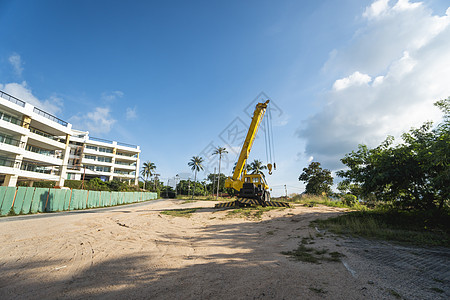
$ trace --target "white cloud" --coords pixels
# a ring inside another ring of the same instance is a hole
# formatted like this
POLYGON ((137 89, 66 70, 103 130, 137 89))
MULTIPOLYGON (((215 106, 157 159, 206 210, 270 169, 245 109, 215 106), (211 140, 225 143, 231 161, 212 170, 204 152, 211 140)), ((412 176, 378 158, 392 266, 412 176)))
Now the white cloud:
MULTIPOLYGON (((324 66, 323 71, 330 75, 340 78, 348 76, 356 71, 375 77, 386 72, 393 61, 402 57, 406 50, 413 58, 418 50, 419 51, 438 37, 443 35, 447 32, 450 20, 448 11, 445 16, 439 16, 433 15, 432 11, 424 5, 413 5, 408 9, 394 9, 395 5, 405 6, 406 4, 399 5, 398 2, 393 3, 394 6, 388 4, 395 1, 390 1, 382 10, 378 11, 376 18, 370 18, 364 14, 366 22, 366 26, 358 29, 349 44, 343 48, 339 49, 332 49, 330 52, 330 58, 324 66)), ((410 3, 404 1, 400 3, 410 3)), ((375 1, 373 5, 379 1, 375 1)))
POLYGON ((335 81, 333 88, 336 91, 345 89, 351 86, 355 86, 367 84, 371 81, 371 77, 369 75, 360 73, 361 72, 356 71, 351 75, 345 78, 340 79, 335 81))
POLYGON ((394 12, 396 10, 400 11, 403 10, 407 10, 414 9, 418 7, 423 4, 421 2, 417 2, 413 3, 409 2, 409 0, 398 0, 398 1, 393 8, 394 12))
POLYGON ((101 99, 104 101, 108 102, 112 102, 119 98, 122 98, 124 95, 125 94, 121 91, 115 91, 111 92, 106 92, 102 93, 101 99))
POLYGON ((137 108, 136 106, 133 108, 128 107, 126 110, 126 119, 128 120, 132 120, 137 118, 137 111, 136 113, 137 108))
POLYGON ((113 126, 117 121, 112 117, 110 113, 110 109, 106 107, 96 107, 95 110, 86 114, 78 114, 70 118, 69 120, 74 126, 74 128, 79 128, 82 130, 87 130, 91 133, 96 134, 104 134, 110 132, 113 126))
POLYGON ((316 114, 310 117, 298 132, 299 137, 306 140, 306 154, 330 168, 340 168, 339 159, 362 143, 374 146, 378 144, 389 135, 398 136, 412 127, 416 127, 428 120, 438 120, 442 114, 432 105, 435 101, 450 96, 450 85, 447 80, 450 76, 450 8, 445 16, 435 16, 426 6, 406 1, 399 1, 391 7, 387 1, 376 1, 365 11, 364 16, 368 18, 366 27, 360 30, 346 49, 337 51, 336 55, 331 56, 324 71, 334 70, 336 74, 348 73, 335 81, 332 89, 325 95, 326 106, 316 114))
POLYGON ((389 0, 376 0, 378 1, 374 1, 370 6, 366 8, 365 13, 364 11, 363 16, 369 19, 375 18, 381 15, 386 12, 388 8, 388 4, 389 0))
POLYGON ((8 60, 12 66, 16 75, 19 76, 21 76, 24 69, 23 67, 23 63, 20 56, 16 53, 15 53, 11 55, 8 60))
POLYGON ((21 83, 14 83, 0 84, 0 89, 9 94, 19 99, 29 103, 37 107, 54 115, 61 112, 63 105, 62 99, 56 96, 52 96, 49 98, 44 100, 40 100, 35 96, 33 94, 31 89, 30 89, 25 81, 21 83))

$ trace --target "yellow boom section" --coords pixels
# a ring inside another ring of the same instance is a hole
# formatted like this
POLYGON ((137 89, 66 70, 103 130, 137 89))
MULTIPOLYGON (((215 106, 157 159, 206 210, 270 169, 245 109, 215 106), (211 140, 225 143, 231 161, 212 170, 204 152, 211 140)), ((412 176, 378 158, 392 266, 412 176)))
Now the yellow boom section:
POLYGON ((234 171, 232 178, 226 180, 225 185, 227 187, 232 187, 239 190, 239 187, 242 187, 243 180, 242 176, 244 169, 245 164, 247 160, 252 146, 257 134, 258 129, 262 120, 268 105, 269 101, 268 99, 265 103, 258 103, 256 106, 249 129, 240 153, 239 158, 234 171))

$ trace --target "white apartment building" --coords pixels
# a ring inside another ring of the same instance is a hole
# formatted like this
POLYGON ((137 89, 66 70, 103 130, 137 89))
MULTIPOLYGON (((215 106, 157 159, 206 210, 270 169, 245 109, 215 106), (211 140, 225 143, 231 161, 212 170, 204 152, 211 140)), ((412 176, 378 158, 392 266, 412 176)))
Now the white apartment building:
POLYGON ((4 186, 16 186, 18 181, 27 181, 31 182, 44 180, 55 181, 59 186, 63 186, 66 179, 87 180, 97 177, 105 181, 117 179, 138 185, 140 147, 132 145, 90 137, 88 132, 81 131, 72 129, 72 125, 30 104, 4 92, 0 91, 0 184, 4 186))

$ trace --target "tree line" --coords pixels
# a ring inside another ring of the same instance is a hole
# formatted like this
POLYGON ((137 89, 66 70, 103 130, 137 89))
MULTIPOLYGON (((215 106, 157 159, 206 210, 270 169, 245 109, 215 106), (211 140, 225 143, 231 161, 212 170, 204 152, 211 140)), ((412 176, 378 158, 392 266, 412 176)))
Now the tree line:
MULTIPOLYGON (((404 209, 417 209, 422 210, 437 209, 441 210, 449 205, 450 195, 450 98, 438 101, 434 104, 443 112, 443 121, 435 126, 431 122, 427 122, 418 128, 414 128, 402 135, 401 141, 396 144, 393 137, 389 136, 378 147, 370 148, 366 145, 360 144, 357 149, 345 155, 341 161, 346 168, 335 173, 342 178, 337 187, 342 194, 351 194, 363 200, 370 202, 380 201, 404 209)), ((319 162, 313 162, 305 169, 298 179, 306 183, 306 193, 315 194, 331 194, 331 187, 333 180, 330 170, 322 169, 319 162)))

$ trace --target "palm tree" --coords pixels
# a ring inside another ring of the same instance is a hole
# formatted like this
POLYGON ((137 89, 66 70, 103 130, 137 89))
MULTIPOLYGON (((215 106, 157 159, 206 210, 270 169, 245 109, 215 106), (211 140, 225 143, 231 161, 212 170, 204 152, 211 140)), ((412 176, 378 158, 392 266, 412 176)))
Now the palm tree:
POLYGON ((228 151, 223 147, 217 147, 212 154, 213 155, 219 155, 219 167, 218 172, 219 176, 218 177, 217 191, 216 200, 217 198, 219 193, 220 179, 220 175, 221 161, 222 155, 228 153, 228 151))
POLYGON ((193 156, 188 164, 195 173, 194 182, 194 187, 192 199, 194 197, 195 193, 196 180, 196 176, 198 171, 203 170, 203 164, 202 166, 203 158, 198 156, 193 156))
POLYGON ((248 165, 248 170, 251 171, 251 174, 260 174, 264 175, 262 170, 267 169, 267 166, 265 165, 263 165, 262 161, 258 160, 254 160, 254 161, 249 164, 251 165, 248 165))
POLYGON ((145 182, 144 183, 144 189, 145 189, 147 181, 148 181, 148 177, 150 177, 152 176, 155 169, 156 169, 156 165, 153 163, 149 161, 145 162, 144 161, 141 173, 142 176, 146 178, 145 182))

